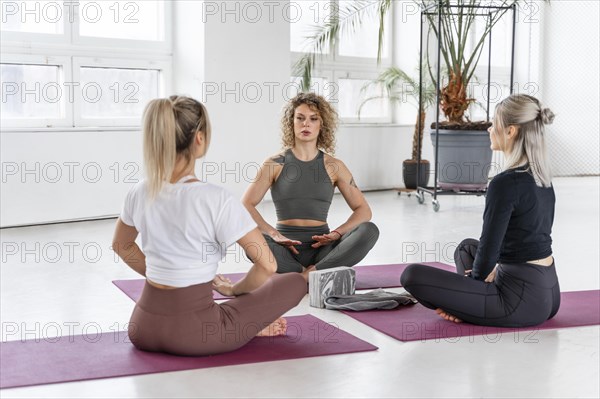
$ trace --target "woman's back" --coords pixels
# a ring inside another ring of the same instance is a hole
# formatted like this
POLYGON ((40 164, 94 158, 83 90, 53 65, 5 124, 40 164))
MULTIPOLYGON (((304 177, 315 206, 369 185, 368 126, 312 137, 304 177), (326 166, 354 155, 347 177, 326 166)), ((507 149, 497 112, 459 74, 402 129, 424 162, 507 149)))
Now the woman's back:
POLYGON ((516 192, 517 200, 514 205, 514 209, 506 233, 499 260, 508 263, 514 263, 525 262, 532 259, 541 259, 551 255, 551 246, 552 242, 551 234, 554 217, 555 201, 555 195, 553 187, 541 187, 536 184, 532 175, 526 171, 526 166, 505 172, 511 181, 512 189, 516 192))
POLYGON ((175 287, 181 287, 211 281, 215 276, 218 264, 228 247, 256 226, 249 214, 237 200, 225 189, 208 183, 200 182, 166 184, 158 195, 152 200, 147 194, 147 181, 140 181, 127 195, 121 218, 125 224, 136 226, 141 235, 142 247, 146 257, 146 276, 154 282, 175 287))

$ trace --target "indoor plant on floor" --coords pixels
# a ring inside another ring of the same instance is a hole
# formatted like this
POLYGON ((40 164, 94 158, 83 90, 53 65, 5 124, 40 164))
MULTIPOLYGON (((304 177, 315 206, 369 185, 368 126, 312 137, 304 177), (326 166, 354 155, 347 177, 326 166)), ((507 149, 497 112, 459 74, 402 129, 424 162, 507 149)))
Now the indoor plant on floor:
MULTIPOLYGON (((423 134, 426 116, 426 110, 436 102, 436 95, 435 88, 430 79, 425 78, 421 90, 421 107, 419 107, 419 80, 412 77, 402 70, 396 67, 390 67, 382 72, 378 77, 363 88, 363 94, 368 87, 374 86, 383 87, 386 93, 385 97, 389 99, 392 104, 405 104, 409 98, 413 100, 412 104, 416 106, 417 112, 412 142, 412 155, 410 159, 404 160, 402 165, 404 186, 408 189, 415 189, 419 186, 423 187, 427 187, 429 179, 430 169, 430 161, 422 159, 421 154, 422 150, 423 134), (420 159, 420 167, 417 166, 420 159), (421 109, 420 115, 418 110, 421 109)), ((370 96, 361 103, 359 110, 359 117, 361 108, 369 101, 382 98, 379 96, 370 96)))

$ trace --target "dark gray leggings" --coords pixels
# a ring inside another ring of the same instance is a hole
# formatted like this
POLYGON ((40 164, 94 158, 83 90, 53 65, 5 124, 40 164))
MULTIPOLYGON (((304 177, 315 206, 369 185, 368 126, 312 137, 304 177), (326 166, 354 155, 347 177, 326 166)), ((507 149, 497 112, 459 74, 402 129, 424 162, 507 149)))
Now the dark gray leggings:
POLYGON ((541 266, 529 263, 511 264, 499 264, 494 282, 489 283, 464 276, 464 270, 471 270, 478 242, 472 238, 462 242, 457 248, 455 255, 458 274, 419 264, 409 265, 401 276, 401 285, 423 305, 432 309, 440 308, 466 322, 481 325, 503 327, 521 327, 537 325, 553 317, 558 311, 560 304, 560 290, 554 262, 551 266, 541 266))
POLYGON ((310 246, 316 242, 312 239, 312 235, 322 235, 330 232, 327 224, 315 227, 302 227, 277 224, 276 228, 284 236, 291 239, 301 241, 302 245, 295 246, 299 252, 296 256, 286 247, 279 245, 270 237, 265 235, 265 239, 277 262, 277 273, 302 272, 303 268, 314 264, 318 270, 341 266, 354 266, 364 258, 376 243, 379 236, 379 230, 373 222, 364 222, 359 225, 332 244, 316 248, 310 246))

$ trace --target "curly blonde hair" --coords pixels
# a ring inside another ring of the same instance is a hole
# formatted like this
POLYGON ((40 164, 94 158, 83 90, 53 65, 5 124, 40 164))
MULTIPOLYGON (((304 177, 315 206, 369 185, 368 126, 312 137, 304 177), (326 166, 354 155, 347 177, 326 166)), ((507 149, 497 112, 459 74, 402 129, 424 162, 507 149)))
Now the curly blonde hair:
POLYGON ((284 112, 281 120, 282 138, 282 145, 284 149, 289 148, 293 148, 295 143, 294 124, 294 115, 296 108, 303 104, 309 105, 310 109, 317 112, 321 122, 321 127, 317 142, 317 148, 334 156, 336 143, 335 134, 338 123, 338 114, 328 101, 323 97, 314 93, 300 93, 290 100, 284 108, 284 112))

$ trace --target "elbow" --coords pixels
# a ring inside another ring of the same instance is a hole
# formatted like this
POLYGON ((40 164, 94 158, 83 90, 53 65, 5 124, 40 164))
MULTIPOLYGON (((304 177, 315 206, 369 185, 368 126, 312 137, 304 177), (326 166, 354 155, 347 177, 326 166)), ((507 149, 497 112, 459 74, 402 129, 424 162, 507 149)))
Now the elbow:
POLYGON ((118 255, 121 256, 119 252, 120 252, 121 246, 119 241, 115 240, 114 239, 111 245, 111 249, 118 255))
POLYGON ((364 207, 363 208, 363 221, 366 222, 370 221, 372 217, 372 213, 371 209, 369 205, 365 203, 364 207))
POLYGON ((241 202, 244 207, 250 212, 251 212, 256 209, 255 208, 257 204, 253 203, 253 201, 251 201, 245 198, 242 198, 241 202))
POLYGON ((361 223, 362 222, 366 222, 370 221, 372 217, 372 213, 371 209, 368 204, 365 203, 364 205, 361 205, 353 209, 353 213, 354 217, 359 219, 361 223))
POLYGON ((135 242, 136 241, 126 242, 125 242, 121 240, 113 240, 112 245, 112 250, 122 259, 124 259, 127 255, 127 253, 131 251, 134 246, 135 242))

